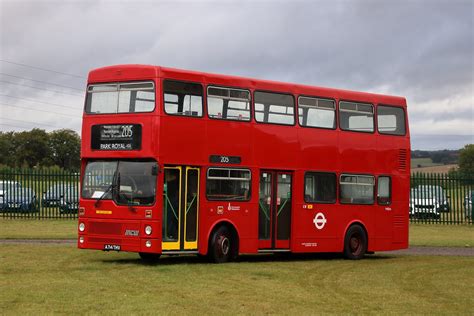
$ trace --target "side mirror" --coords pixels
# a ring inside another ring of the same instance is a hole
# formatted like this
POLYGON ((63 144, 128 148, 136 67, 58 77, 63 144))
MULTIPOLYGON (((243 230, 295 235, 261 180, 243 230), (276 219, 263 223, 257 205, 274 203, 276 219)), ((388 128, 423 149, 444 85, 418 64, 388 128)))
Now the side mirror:
POLYGON ((151 174, 154 176, 157 176, 158 174, 159 169, 158 166, 154 165, 155 166, 152 166, 151 174))

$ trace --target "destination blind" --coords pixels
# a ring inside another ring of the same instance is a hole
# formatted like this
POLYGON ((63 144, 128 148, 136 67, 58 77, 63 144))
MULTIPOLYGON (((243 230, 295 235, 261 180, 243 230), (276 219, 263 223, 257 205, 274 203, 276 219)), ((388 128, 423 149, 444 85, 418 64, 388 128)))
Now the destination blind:
POLYGON ((110 125, 96 125, 92 126, 91 141, 91 148, 95 150, 133 150, 137 150, 141 149, 142 127, 138 124, 112 124, 110 125))

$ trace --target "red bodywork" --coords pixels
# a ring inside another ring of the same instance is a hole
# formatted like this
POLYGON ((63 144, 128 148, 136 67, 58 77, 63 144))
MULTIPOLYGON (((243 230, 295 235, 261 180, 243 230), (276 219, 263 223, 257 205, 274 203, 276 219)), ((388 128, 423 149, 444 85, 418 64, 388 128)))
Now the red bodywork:
MULTIPOLYGON (((391 105, 401 107, 407 112, 405 98, 229 76, 142 65, 121 65, 96 69, 89 73, 88 84, 96 83, 151 80, 156 84, 156 106, 153 113, 84 115, 82 130, 82 175, 87 161, 91 159, 122 159, 151 158, 157 161, 161 170, 166 165, 194 166, 201 169, 199 202, 198 253, 207 254, 209 237, 214 227, 221 222, 227 222, 235 228, 239 241, 239 253, 255 253, 259 252, 258 224, 259 170, 278 170, 292 172, 291 232, 289 248, 292 252, 342 252, 346 229, 354 222, 361 223, 368 233, 368 252, 408 248, 408 219, 410 148, 408 123, 406 136, 397 136, 326 129, 276 125, 256 123, 254 118, 249 122, 244 122, 210 119, 206 112, 206 86, 210 84, 246 89, 251 91, 260 90, 293 94, 296 101, 299 95, 313 96, 332 99, 338 104, 339 100, 391 105), (388 206, 375 204, 369 205, 321 204, 309 204, 304 201, 304 175, 305 171, 325 171, 329 172, 380 175, 392 176, 392 203, 388 206), (208 201, 205 195, 207 167, 229 166, 209 163, 209 156, 215 154, 241 157, 241 164, 232 167, 249 168, 252 173, 252 189, 250 202, 232 202, 240 207, 240 211, 226 211, 218 215, 217 208, 228 203, 220 201, 208 201), (204 114, 202 118, 166 115, 163 109, 162 83, 164 79, 171 79, 201 83, 203 87, 204 114), (140 151, 101 151, 91 150, 91 125, 113 123, 141 124, 143 137, 140 151), (327 221, 324 229, 317 230, 313 221, 316 214, 323 211, 327 221)), ((103 249, 104 244, 120 244, 123 251, 161 253, 162 194, 157 194, 155 206, 141 207, 118 206, 111 200, 102 200, 98 206, 94 206, 95 201, 81 198, 80 205, 86 211, 78 220, 85 223, 86 230, 78 234, 84 241, 78 244, 79 248, 103 249), (124 236, 126 229, 139 230, 140 236, 124 236), (152 236, 144 236, 144 225, 153 225, 152 236), (152 210, 152 218, 145 218, 145 210, 152 210), (145 240, 151 240, 153 247, 145 247, 145 240), (112 211, 102 215, 97 210, 112 211)), ((157 176, 157 192, 163 192, 163 171, 157 176)))

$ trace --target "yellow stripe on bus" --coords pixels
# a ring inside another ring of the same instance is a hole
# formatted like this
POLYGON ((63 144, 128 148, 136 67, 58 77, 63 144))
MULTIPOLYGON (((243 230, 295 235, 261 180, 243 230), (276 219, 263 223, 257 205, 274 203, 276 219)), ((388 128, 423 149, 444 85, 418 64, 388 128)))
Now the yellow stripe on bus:
POLYGON ((96 214, 112 214, 112 211, 110 210, 96 210, 96 214))

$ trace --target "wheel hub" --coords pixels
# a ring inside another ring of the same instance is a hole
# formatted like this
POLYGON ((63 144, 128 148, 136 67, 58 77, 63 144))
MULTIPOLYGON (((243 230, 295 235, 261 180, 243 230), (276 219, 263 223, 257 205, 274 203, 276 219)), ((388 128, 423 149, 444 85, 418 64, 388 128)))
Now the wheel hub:
POLYGON ((227 237, 223 237, 220 244, 221 251, 223 255, 227 255, 229 251, 230 247, 230 242, 228 238, 227 237))

